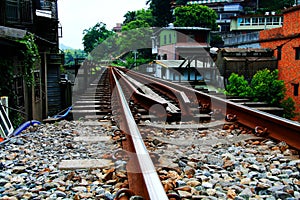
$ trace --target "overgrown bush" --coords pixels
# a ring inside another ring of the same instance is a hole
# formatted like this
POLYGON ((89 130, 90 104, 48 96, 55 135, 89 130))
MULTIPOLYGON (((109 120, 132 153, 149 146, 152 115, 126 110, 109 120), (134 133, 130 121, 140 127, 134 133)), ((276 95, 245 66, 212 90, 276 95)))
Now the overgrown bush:
POLYGON ((293 99, 289 98, 285 99, 285 93, 286 89, 283 81, 278 79, 278 70, 270 71, 269 69, 265 69, 257 72, 253 77, 250 84, 245 80, 243 75, 239 76, 238 74, 232 73, 228 80, 229 84, 226 87, 226 94, 237 96, 250 98, 254 101, 261 101, 266 102, 271 105, 280 107, 284 108, 284 117, 289 119, 295 117, 295 104, 293 99))
POLYGON ((229 82, 229 83, 226 87, 226 94, 236 96, 245 97, 250 96, 252 92, 247 80, 245 80, 243 75, 239 76, 238 74, 232 73, 228 80, 229 82))

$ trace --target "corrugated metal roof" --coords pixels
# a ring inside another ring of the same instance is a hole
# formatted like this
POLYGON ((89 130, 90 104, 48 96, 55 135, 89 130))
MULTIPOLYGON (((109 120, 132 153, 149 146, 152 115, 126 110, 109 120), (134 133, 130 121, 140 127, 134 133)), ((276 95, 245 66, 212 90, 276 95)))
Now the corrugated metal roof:
POLYGON ((269 52, 272 50, 268 48, 221 48, 220 50, 223 52, 234 53, 238 53, 253 52, 269 52))
POLYGON ((169 26, 171 27, 165 27, 161 29, 164 30, 204 30, 208 31, 212 30, 210 28, 196 27, 175 27, 169 26))
POLYGON ((263 61, 275 61, 278 59, 271 57, 224 57, 224 60, 228 61, 237 62, 243 62, 248 61, 253 62, 258 61, 256 62, 263 61))
MULTIPOLYGON (((183 68, 187 67, 188 63, 188 62, 187 60, 184 64, 184 60, 155 60, 155 63, 167 68, 179 68, 181 66, 183 68)), ((204 62, 197 60, 197 67, 200 68, 204 68, 204 62)), ((195 60, 193 60, 190 65, 190 67, 195 67, 195 62, 196 64, 195 60)), ((206 63, 207 67, 205 68, 209 68, 209 63, 206 63)), ((213 67, 212 65, 211 67, 213 67)))
POLYGON ((20 39, 24 38, 24 37, 27 33, 27 31, 20 29, 13 28, 2 26, 0 26, 0 37, 11 39, 20 39))

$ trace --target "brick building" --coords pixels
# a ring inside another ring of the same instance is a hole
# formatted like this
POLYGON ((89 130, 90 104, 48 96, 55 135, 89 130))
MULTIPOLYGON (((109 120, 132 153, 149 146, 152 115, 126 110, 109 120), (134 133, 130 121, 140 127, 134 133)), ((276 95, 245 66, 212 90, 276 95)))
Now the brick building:
MULTIPOLYGON (((274 50, 274 55, 277 57, 278 61, 279 79, 284 80, 285 85, 287 90, 286 94, 294 100, 296 104, 296 112, 300 114, 300 98, 299 94, 300 72, 300 5, 289 8, 283 11, 283 26, 280 28, 276 28, 268 30, 261 31, 259 35, 259 40, 261 48, 270 48, 274 50)), ((298 121, 300 118, 300 116, 298 116, 298 121)))

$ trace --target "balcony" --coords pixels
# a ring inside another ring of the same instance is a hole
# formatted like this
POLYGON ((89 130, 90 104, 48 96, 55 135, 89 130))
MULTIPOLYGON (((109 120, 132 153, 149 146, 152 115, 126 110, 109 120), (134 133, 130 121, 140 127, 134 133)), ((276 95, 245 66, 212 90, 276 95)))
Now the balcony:
POLYGON ((227 5, 224 5, 224 11, 227 12, 243 12, 243 7, 241 5, 237 4, 231 4, 227 5))
POLYGON ((277 28, 281 27, 283 24, 283 17, 279 15, 266 15, 264 16, 251 16, 253 17, 244 16, 233 18, 232 18, 231 22, 231 26, 230 30, 233 31, 255 31, 268 29, 277 28))
POLYGON ((39 17, 44 17, 48 18, 57 19, 57 14, 56 3, 55 1, 45 0, 40 0, 40 5, 39 9, 36 10, 36 15, 39 17))
POLYGON ((251 32, 253 33, 241 34, 232 37, 226 38, 224 40, 224 46, 236 46, 242 44, 252 43, 260 41, 259 40, 259 32, 251 32))

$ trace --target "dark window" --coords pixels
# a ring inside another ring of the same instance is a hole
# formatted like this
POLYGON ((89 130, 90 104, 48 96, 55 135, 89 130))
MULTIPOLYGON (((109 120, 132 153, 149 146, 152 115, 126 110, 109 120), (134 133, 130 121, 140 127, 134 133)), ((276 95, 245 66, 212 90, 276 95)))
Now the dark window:
POLYGON ((168 36, 164 35, 164 44, 167 44, 167 37, 168 36))
POLYGON ((172 37, 170 33, 169 35, 169 42, 171 45, 172 41, 172 37))
POLYGON ((298 48, 295 48, 295 58, 296 60, 300 60, 300 47, 296 47, 298 48))
POLYGON ((281 60, 282 50, 282 46, 278 46, 277 49, 277 59, 280 60, 281 60))
POLYGON ((167 60, 167 54, 164 54, 163 56, 163 60, 167 60))
POLYGON ((294 92, 294 96, 298 96, 299 94, 299 83, 295 84, 296 83, 292 83, 292 85, 294 90, 293 94, 294 92))

